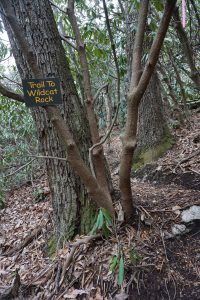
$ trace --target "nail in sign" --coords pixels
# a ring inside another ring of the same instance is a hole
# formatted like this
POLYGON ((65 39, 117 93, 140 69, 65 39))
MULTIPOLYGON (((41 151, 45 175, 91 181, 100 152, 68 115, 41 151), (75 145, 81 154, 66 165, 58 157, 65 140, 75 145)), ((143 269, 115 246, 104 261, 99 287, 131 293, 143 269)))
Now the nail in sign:
POLYGON ((22 81, 23 85, 24 97, 25 102, 28 107, 44 106, 51 105, 55 105, 62 104, 62 100, 60 86, 60 82, 58 78, 48 78, 46 79, 26 79, 22 81))

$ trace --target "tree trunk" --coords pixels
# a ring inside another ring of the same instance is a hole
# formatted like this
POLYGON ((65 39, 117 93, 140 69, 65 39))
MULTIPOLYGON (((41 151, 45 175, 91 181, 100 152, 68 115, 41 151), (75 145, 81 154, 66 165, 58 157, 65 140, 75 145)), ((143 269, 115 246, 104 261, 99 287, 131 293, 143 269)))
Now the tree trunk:
POLYGON ((137 139, 138 141, 134 159, 134 169, 137 169, 142 166, 155 160, 171 147, 172 143, 171 137, 166 121, 164 117, 162 97, 161 92, 158 76, 156 70, 152 76, 152 77, 145 93, 141 101, 139 108, 138 128, 137 135, 137 139))
MULTIPOLYGON (((14 7, 17 20, 23 30, 23 34, 31 46, 31 50, 36 57, 38 65, 44 78, 57 77, 61 80, 61 87, 63 94, 63 105, 58 106, 65 121, 73 133, 76 144, 78 144, 83 159, 86 163, 88 160, 88 149, 91 145, 87 119, 86 120, 85 110, 78 96, 57 29, 49 1, 45 0, 25 1, 16 0, 11 1, 14 7)), ((90 202, 85 189, 79 178, 74 172, 69 164, 63 161, 48 159, 46 162, 48 178, 51 191, 53 209, 56 233, 56 237, 60 244, 63 240, 71 238, 76 234, 88 231, 92 224, 96 207, 90 202)), ((42 154, 47 156, 62 157, 66 157, 66 152, 60 142, 57 134, 45 111, 41 108, 34 108, 32 112, 36 125, 42 154)), ((5 26, 10 40, 12 49, 21 78, 34 78, 26 60, 18 47, 12 30, 4 18, 5 26)))
MULTIPOLYGON (((164 117, 162 97, 161 92, 159 79, 156 70, 155 70, 149 83, 142 99, 139 106, 139 110, 137 132, 137 146, 134 155, 133 166, 135 170, 155 160, 165 152, 170 147, 172 142, 168 127, 166 121, 164 117)), ((132 26, 137 18, 138 11, 135 8, 132 13, 131 11, 127 23, 127 50, 128 72, 128 81, 130 82, 131 77, 132 73, 132 58, 133 48, 135 36, 135 28, 132 26)), ((145 46, 148 50, 150 47, 151 41, 147 41, 145 46)))
POLYGON ((190 76, 195 85, 198 90, 200 90, 200 74, 196 66, 194 57, 195 57, 192 47, 188 38, 187 34, 182 25, 180 17, 178 8, 176 6, 176 10, 175 8, 173 15, 175 21, 175 25, 174 26, 177 32, 177 34, 181 44, 185 58, 190 69, 190 76))

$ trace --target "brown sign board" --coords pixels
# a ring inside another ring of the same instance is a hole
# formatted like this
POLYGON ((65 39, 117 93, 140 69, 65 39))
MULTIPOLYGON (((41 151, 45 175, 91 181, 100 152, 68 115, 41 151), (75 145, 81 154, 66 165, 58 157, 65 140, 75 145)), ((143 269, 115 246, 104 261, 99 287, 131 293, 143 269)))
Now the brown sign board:
POLYGON ((58 78, 47 78, 45 79, 28 79, 22 80, 23 85, 24 97, 25 102, 28 107, 44 106, 51 105, 55 105, 62 104, 62 100, 60 86, 60 82, 58 78))

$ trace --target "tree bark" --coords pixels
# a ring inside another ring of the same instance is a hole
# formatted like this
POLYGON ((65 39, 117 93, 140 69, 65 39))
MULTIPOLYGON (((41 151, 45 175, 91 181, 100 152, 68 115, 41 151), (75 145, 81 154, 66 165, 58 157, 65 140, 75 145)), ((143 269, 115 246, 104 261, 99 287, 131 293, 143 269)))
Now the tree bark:
MULTIPOLYGON (((21 32, 30 46, 30 50, 35 58, 38 66, 43 78, 56 77, 60 78, 63 97, 63 105, 59 105, 59 111, 63 118, 63 125, 67 124, 74 137, 75 141, 79 146, 80 152, 83 160, 88 164, 88 149, 91 145, 90 136, 88 129, 88 122, 86 118, 85 111, 78 97, 77 93, 56 26, 53 16, 49 1, 45 0, 25 1, 16 0, 11 2, 13 9, 14 7, 15 17, 20 26, 21 32)), ((57 238, 60 243, 64 240, 72 237, 77 233, 88 231, 92 224, 96 205, 91 203, 85 188, 69 163, 50 159, 46 161, 48 178, 51 191, 56 233, 57 238)), ((58 109, 49 107, 47 109, 48 115, 43 108, 34 108, 32 111, 38 132, 38 136, 42 154, 48 156, 66 157, 66 150, 68 150, 68 158, 71 158, 76 152, 73 143, 67 148, 64 142, 62 143, 65 138, 65 131, 62 132, 62 125, 60 132, 61 140, 58 134, 57 120, 52 112, 58 109)), ((36 66, 30 66, 19 44, 19 40, 13 32, 5 17, 3 17, 5 26, 10 40, 12 49, 21 78, 34 78, 34 67, 37 73, 36 66)), ((98 184, 96 187, 91 175, 91 179, 94 184, 89 192, 91 196, 94 196, 94 189, 98 194, 98 184)), ((72 166, 77 166, 78 162, 72 159, 72 166)), ((83 168, 83 173, 85 170, 89 179, 88 170, 83 168)), ((2 10, 4 9, 3 3, 2 10)))
POLYGON ((190 76, 195 85, 198 90, 200 90, 200 75, 196 67, 194 59, 194 55, 193 50, 191 46, 186 32, 183 27, 180 19, 179 12, 178 8, 175 9, 173 15, 175 22, 175 28, 177 32, 183 51, 184 54, 187 61, 188 65, 190 69, 190 76))
MULTIPOLYGON (((155 70, 139 105, 137 131, 137 146, 135 150, 134 157, 134 161, 133 168, 136 170, 141 167, 148 163, 150 163, 158 158, 162 154, 167 150, 170 145, 170 136, 168 127, 164 115, 162 97, 158 75, 156 70, 155 70)), ((132 64, 133 43, 135 39, 135 35, 133 26, 129 26, 137 19, 137 10, 134 9, 129 16, 129 20, 127 28, 127 50, 128 72, 128 80, 130 83, 133 68, 130 67, 132 64)), ((149 49, 152 41, 148 40, 145 44, 145 48, 149 49)), ((144 45, 143 50, 144 52, 144 45)))
POLYGON ((138 123, 137 138, 138 142, 134 157, 134 165, 135 169, 156 160, 160 156, 171 146, 171 138, 167 124, 164 115, 163 107, 162 98, 158 76, 156 70, 153 74, 149 84, 145 93, 141 101, 139 108, 139 114, 138 123))
POLYGON ((131 171, 133 156, 137 144, 136 140, 137 128, 138 110, 139 104, 146 90, 154 71, 156 64, 158 60, 161 48, 167 31, 174 8, 176 0, 168 0, 166 3, 161 21, 158 30, 151 47, 148 58, 143 71, 141 68, 142 50, 148 6, 148 0, 141 0, 138 21, 138 27, 136 33, 133 50, 132 73, 128 97, 128 107, 127 120, 125 130, 120 167, 120 187, 122 194, 122 205, 127 219, 131 219, 134 213, 130 178, 131 176, 131 171))

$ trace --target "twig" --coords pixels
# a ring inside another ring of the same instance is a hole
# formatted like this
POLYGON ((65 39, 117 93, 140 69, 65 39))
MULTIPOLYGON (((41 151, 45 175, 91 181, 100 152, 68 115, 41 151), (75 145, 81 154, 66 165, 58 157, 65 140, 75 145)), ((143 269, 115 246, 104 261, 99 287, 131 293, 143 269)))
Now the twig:
POLYGON ((119 68, 116 51, 115 45, 111 29, 110 24, 109 18, 108 16, 108 12, 105 0, 103 0, 103 3, 104 11, 106 19, 106 23, 108 31, 111 44, 112 51, 114 59, 116 69, 117 77, 117 107, 113 121, 105 136, 101 139, 101 141, 93 145, 89 150, 89 160, 91 171, 94 177, 95 177, 95 173, 93 164, 92 159, 92 152, 96 147, 100 146, 105 143, 105 142, 110 135, 111 132, 113 128, 117 118, 120 104, 120 75, 119 68))
POLYGON ((179 163, 175 166, 174 171, 178 168, 176 167, 179 167, 182 163, 186 162, 195 156, 199 155, 200 154, 200 150, 198 151, 197 151, 189 156, 185 158, 178 162, 179 163))
POLYGON ((9 177, 17 173, 30 164, 35 160, 37 159, 35 158, 33 158, 33 159, 24 165, 19 168, 13 172, 3 177, 5 178, 9 177))
POLYGON ((63 10, 57 5, 52 1, 51 0, 48 2, 50 2, 52 6, 53 6, 66 15, 67 14, 66 11, 63 10))
POLYGON ((163 236, 164 236, 162 229, 160 227, 160 233, 161 237, 164 250, 165 254, 165 256, 168 263, 169 261, 167 254, 166 248, 163 236))
POLYGON ((112 130, 116 121, 119 109, 120 103, 118 103, 118 105, 111 125, 104 137, 102 138, 100 142, 95 144, 90 148, 89 149, 89 160, 91 171, 94 177, 95 177, 95 173, 93 164, 92 159, 92 152, 96 147, 100 146, 105 143, 105 142, 108 138, 109 137, 112 130))
POLYGON ((65 158, 50 156, 46 156, 36 155, 29 155, 29 157, 34 157, 36 160, 36 158, 47 159, 55 159, 65 161, 67 161, 67 159, 65 158))
POLYGON ((41 226, 32 231, 30 231, 28 235, 22 243, 20 243, 17 247, 12 249, 6 253, 0 255, 7 257, 10 256, 12 256, 14 253, 19 252, 29 244, 32 242, 35 237, 40 235, 42 231, 43 227, 41 226))
POLYGON ((173 276, 171 277, 174 285, 174 293, 173 300, 177 299, 176 298, 176 292, 177 294, 176 289, 176 284, 174 279, 173 276))
POLYGON ((83 244, 86 244, 90 242, 91 240, 96 239, 101 237, 101 234, 99 234, 95 235, 89 236, 83 239, 81 239, 74 243, 72 247, 71 251, 64 264, 61 276, 61 279, 59 283, 59 288, 62 284, 63 283, 67 268, 68 268, 72 260, 74 255, 77 248, 83 244))
POLYGON ((11 99, 16 100, 20 102, 24 103, 24 99, 23 95, 19 94, 16 93, 11 90, 10 90, 5 86, 1 83, 0 84, 0 92, 2 95, 11 99))
POLYGON ((9 81, 16 84, 17 85, 21 88, 22 88, 22 84, 21 84, 18 82, 12 79, 11 79, 4 74, 3 74, 1 78, 0 76, 0 79, 4 79, 5 78, 9 81))
POLYGON ((199 175, 200 175, 200 172, 197 171, 191 168, 189 168, 189 170, 199 175))
POLYGON ((77 51, 77 50, 76 46, 72 43, 62 34, 60 34, 61 39, 64 41, 75 50, 77 51))
POLYGON ((49 278, 51 274, 52 273, 54 268, 55 268, 55 265, 51 265, 47 267, 46 270, 40 272, 39 276, 35 279, 31 281, 29 285, 33 284, 37 285, 41 285, 41 282, 37 280, 39 280, 42 276, 43 279, 45 274, 46 275, 47 273, 47 278, 49 278))
POLYGON ((168 289, 166 279, 165 280, 165 287, 167 292, 168 298, 170 300, 171 300, 170 294, 168 289))
POLYGON ((125 18, 126 14, 126 13, 121 0, 118 0, 119 6, 121 10, 122 14, 122 17, 125 18))
POLYGON ((100 88, 99 88, 94 96, 93 100, 93 104, 95 104, 96 101, 99 96, 99 95, 104 88, 108 87, 108 83, 103 84, 100 88))

